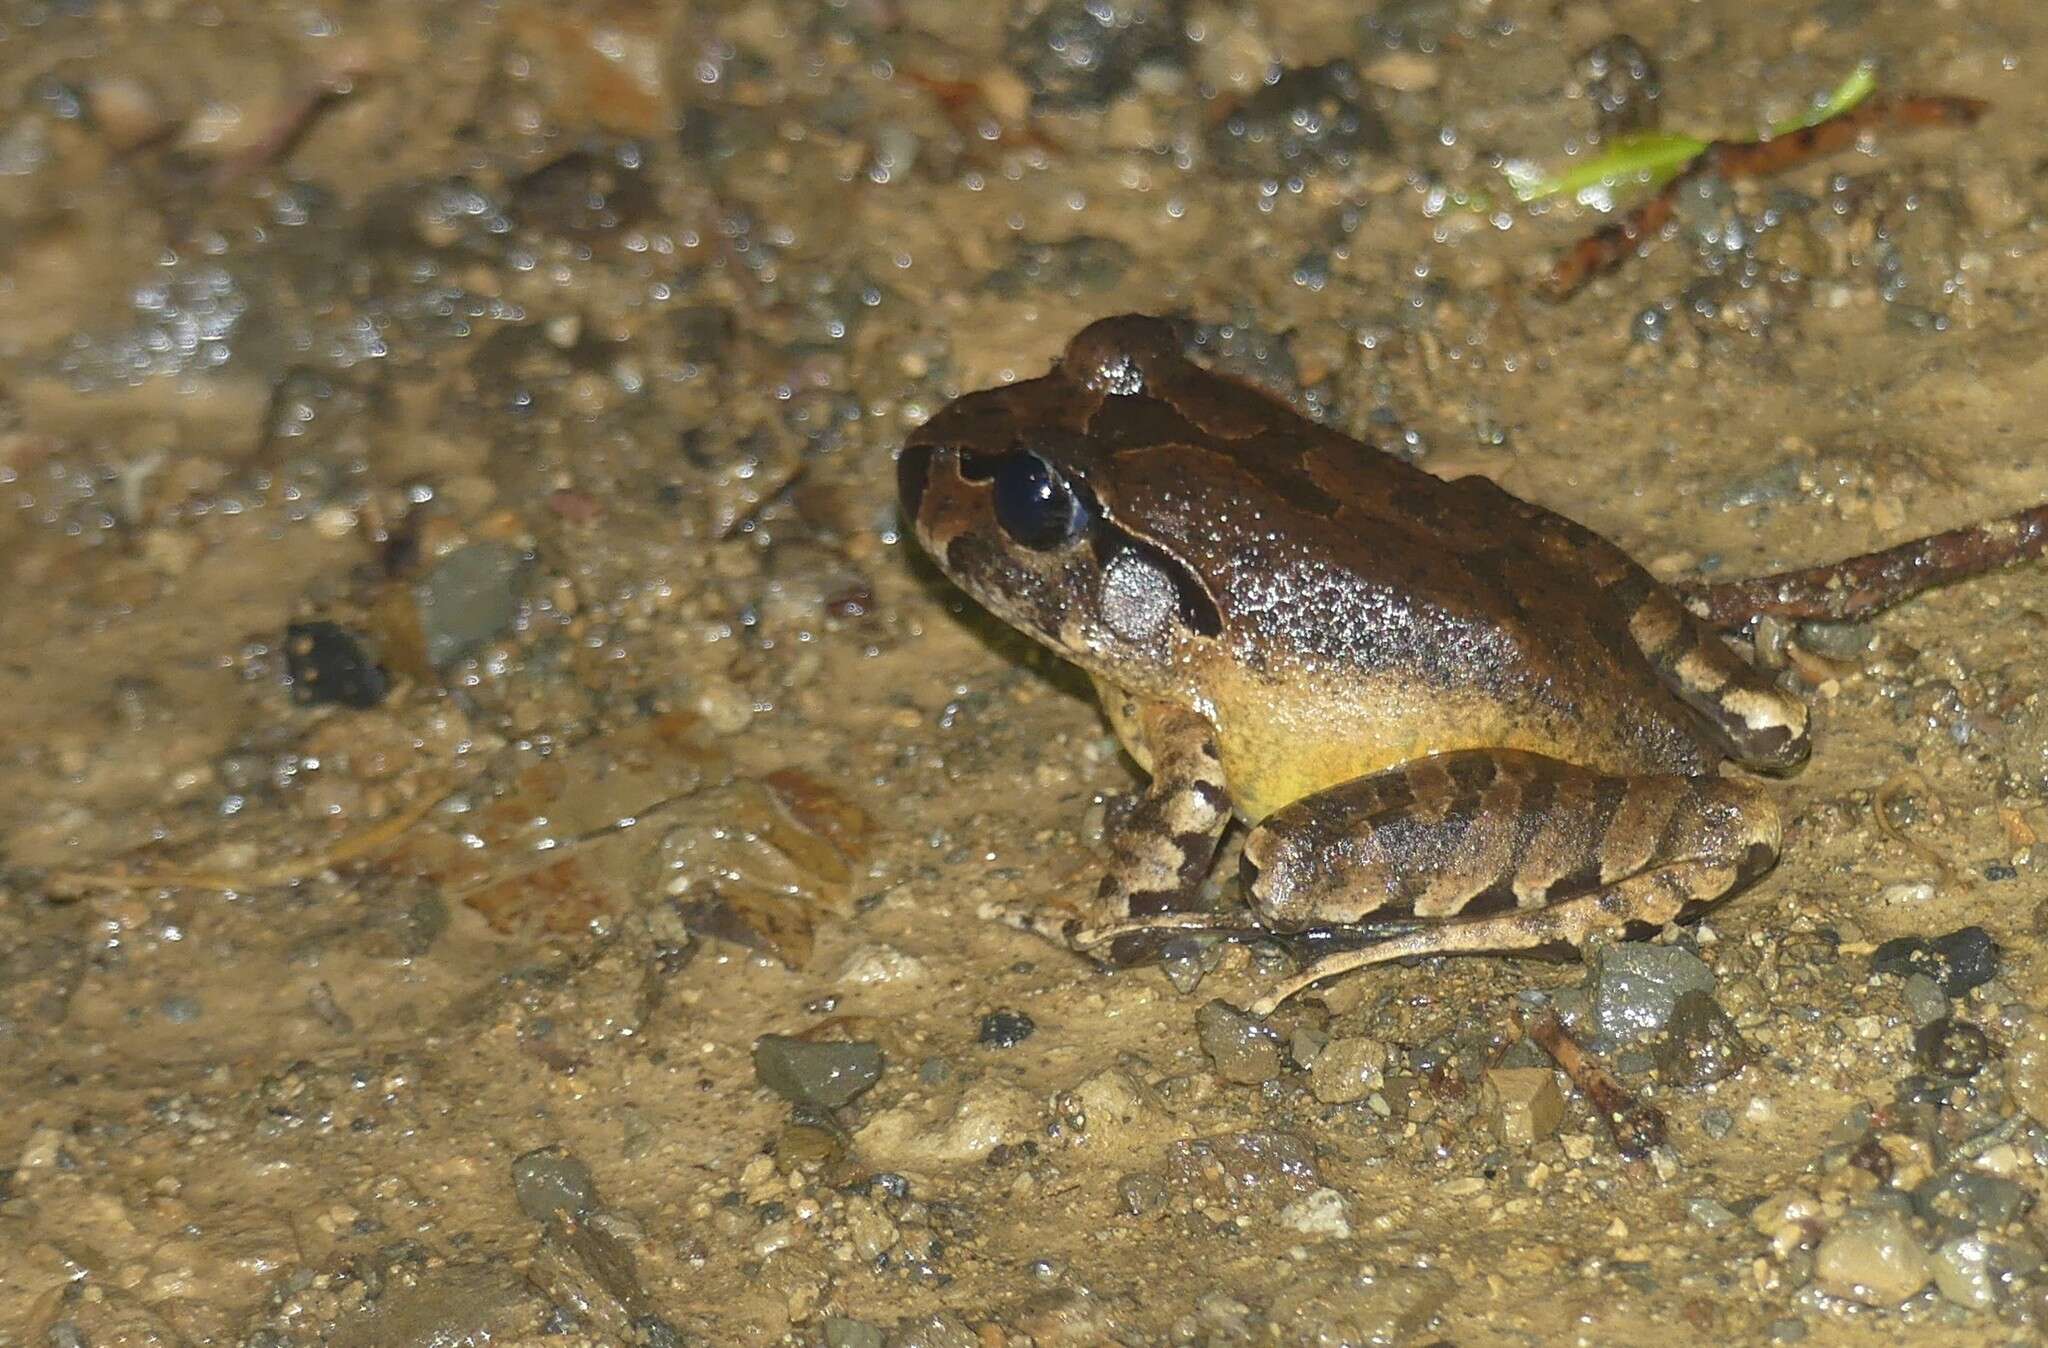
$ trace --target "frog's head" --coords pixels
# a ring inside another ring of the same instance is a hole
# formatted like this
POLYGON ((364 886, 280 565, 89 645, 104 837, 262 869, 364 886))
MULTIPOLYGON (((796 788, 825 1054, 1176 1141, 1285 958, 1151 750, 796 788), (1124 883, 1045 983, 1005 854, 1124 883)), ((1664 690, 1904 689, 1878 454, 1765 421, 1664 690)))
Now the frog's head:
POLYGON ((1182 360, 1170 326, 1158 320, 1125 317, 1096 323, 1074 338, 1060 364, 1041 378, 967 395, 951 403, 909 437, 897 461, 901 510, 918 540, 951 579, 999 617, 1090 671, 1130 691, 1162 688, 1190 643, 1215 638, 1220 627, 1216 606, 1192 569, 1170 552, 1147 522, 1117 460, 1130 447, 1126 435, 1104 433, 1109 424, 1128 429, 1156 400, 1147 390, 1146 366, 1182 360))

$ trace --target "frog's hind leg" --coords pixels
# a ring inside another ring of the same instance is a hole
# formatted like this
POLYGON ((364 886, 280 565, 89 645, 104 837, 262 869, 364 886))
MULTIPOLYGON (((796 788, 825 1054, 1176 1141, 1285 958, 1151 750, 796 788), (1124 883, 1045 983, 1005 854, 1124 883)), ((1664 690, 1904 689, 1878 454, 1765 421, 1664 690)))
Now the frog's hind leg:
POLYGON ((1322 978, 1390 960, 1427 955, 1534 950, 1637 924, 1661 925, 1706 907, 1770 868, 1779 852, 1780 828, 1776 806, 1757 784, 1711 776, 1603 776, 1546 756, 1507 750, 1473 750, 1427 758, 1329 789, 1280 810, 1254 830, 1244 849, 1247 897, 1268 927, 1283 934, 1318 930, 1357 935, 1368 944, 1321 957, 1259 999, 1251 1009, 1262 1015, 1322 978))
POLYGON ((1272 987, 1246 1008, 1253 1016, 1265 1016, 1308 987, 1327 978, 1403 958, 1471 953, 1512 953, 1563 944, 1580 947, 1598 932, 1617 930, 1637 922, 1659 925, 1675 920, 1688 909, 1705 906, 1746 882, 1745 868, 1739 864, 1714 866, 1692 863, 1663 868, 1624 880, 1590 895, 1537 908, 1484 917, 1453 919, 1415 929, 1357 949, 1325 955, 1272 987))
POLYGON ((1630 635, 1666 687, 1705 721, 1734 762, 1756 771, 1787 774, 1803 765, 1810 754, 1808 710, 1803 700, 1778 688, 1770 679, 1742 661, 1713 628, 1684 608, 1672 592, 1656 583, 1637 600, 1627 619, 1630 635))
POLYGON ((1802 766, 1809 756, 1808 709, 1802 700, 1781 690, 1735 654, 1713 625, 1685 607, 1678 595, 1610 541, 1583 526, 1535 506, 1524 505, 1525 516, 1538 527, 1561 563, 1588 565, 1591 578, 1625 623, 1631 640, 1664 686, 1698 715, 1729 757, 1746 769, 1784 774, 1802 766))

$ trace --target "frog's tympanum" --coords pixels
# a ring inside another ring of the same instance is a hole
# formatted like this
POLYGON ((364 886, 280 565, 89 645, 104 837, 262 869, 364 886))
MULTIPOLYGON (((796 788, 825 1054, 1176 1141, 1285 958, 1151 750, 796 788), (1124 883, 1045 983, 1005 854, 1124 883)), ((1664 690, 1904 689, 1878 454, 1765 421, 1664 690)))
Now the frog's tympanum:
POLYGON ((1090 674, 1111 724, 1151 784, 1109 832, 1110 869, 1091 901, 1019 920, 1079 950, 1105 952, 1139 934, 1205 928, 1265 932, 1312 953, 1306 965, 1254 1005, 1262 1014, 1318 978, 1407 956, 1577 945, 1596 932, 1682 920, 1771 868, 1780 851, 1780 812, 1759 782, 1718 774, 1723 762, 1771 774, 1798 769, 1809 750, 1805 704, 1750 667, 1679 598, 1607 539, 1476 476, 1446 481, 1301 417, 1279 400, 1190 362, 1171 323, 1129 315, 1087 326, 1048 375, 957 399, 910 437, 897 466, 904 515, 946 575, 1000 617, 1090 674), (1241 862, 1247 916, 1193 911, 1195 896, 1233 814, 1250 826, 1241 862))

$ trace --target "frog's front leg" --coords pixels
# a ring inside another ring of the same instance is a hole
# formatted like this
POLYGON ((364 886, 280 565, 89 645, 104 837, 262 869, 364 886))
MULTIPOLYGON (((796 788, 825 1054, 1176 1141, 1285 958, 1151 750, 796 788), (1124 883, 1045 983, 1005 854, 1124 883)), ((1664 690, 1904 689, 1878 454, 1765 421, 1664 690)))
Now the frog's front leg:
POLYGON ((1129 696, 1099 682, 1097 691, 1111 723, 1133 758, 1151 775, 1147 787, 1106 829, 1112 861, 1097 890, 1095 918, 1109 922, 1184 912, 1193 906, 1195 895, 1208 873, 1232 811, 1213 727, 1206 717, 1177 705, 1129 696))
POLYGON ((1577 947, 1595 932, 1639 924, 1660 925, 1697 911, 1769 869, 1777 858, 1781 829, 1776 805, 1757 785, 1735 779, 1678 775, 1604 776, 1547 756, 1512 750, 1468 750, 1426 758, 1330 788, 1279 810, 1253 830, 1243 852, 1247 899, 1265 926, 1278 933, 1313 932, 1365 943, 1318 959, 1253 1003, 1254 1014, 1264 1014, 1321 978, 1409 956, 1529 950, 1564 942, 1577 947))
POLYGON ((1188 912, 1210 868, 1231 810, 1211 723, 1199 714, 1172 704, 1128 696, 1104 683, 1097 688, 1110 722, 1132 757, 1151 775, 1146 789, 1123 811, 1111 817, 1106 829, 1110 862, 1091 901, 1069 908, 1038 908, 1025 913, 1002 906, 984 910, 986 914, 1084 951, 1103 943, 1090 934, 1098 931, 1171 927, 1198 917, 1188 912))

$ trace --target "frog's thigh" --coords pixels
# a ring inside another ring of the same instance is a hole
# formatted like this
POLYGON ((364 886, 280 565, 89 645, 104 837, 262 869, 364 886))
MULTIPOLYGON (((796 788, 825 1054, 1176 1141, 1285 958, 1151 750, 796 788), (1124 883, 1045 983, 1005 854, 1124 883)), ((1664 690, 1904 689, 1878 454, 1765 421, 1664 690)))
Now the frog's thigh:
POLYGON ((1722 896, 1766 870, 1777 856, 1781 833, 1776 806, 1758 785, 1731 779, 1666 775, 1609 778, 1542 755, 1503 750, 1473 750, 1429 758, 1331 788, 1281 810, 1254 830, 1245 847, 1247 897, 1274 930, 1386 925, 1393 934, 1361 949, 1330 955, 1273 990, 1254 1007, 1263 1013, 1314 981, 1355 968, 1408 956, 1528 949, 1564 942, 1580 944, 1593 932, 1639 922, 1661 925, 1722 896))
POLYGON ((1097 895, 1097 920, 1113 920, 1171 912, 1186 908, 1208 872, 1231 809, 1212 724, 1196 713, 1167 703, 1132 698, 1100 683, 1097 688, 1112 724, 1134 758, 1152 775, 1145 791, 1109 830, 1111 861, 1097 895))

